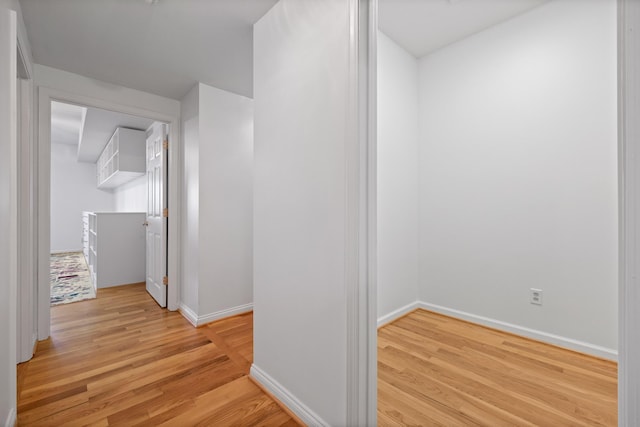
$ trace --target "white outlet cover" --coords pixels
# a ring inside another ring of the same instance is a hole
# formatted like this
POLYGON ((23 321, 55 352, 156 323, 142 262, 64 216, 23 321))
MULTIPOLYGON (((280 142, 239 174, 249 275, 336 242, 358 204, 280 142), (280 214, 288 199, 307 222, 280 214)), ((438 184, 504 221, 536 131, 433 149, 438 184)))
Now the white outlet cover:
POLYGON ((543 292, 541 289, 531 288, 530 291, 530 303, 536 305, 542 305, 543 299, 543 292))

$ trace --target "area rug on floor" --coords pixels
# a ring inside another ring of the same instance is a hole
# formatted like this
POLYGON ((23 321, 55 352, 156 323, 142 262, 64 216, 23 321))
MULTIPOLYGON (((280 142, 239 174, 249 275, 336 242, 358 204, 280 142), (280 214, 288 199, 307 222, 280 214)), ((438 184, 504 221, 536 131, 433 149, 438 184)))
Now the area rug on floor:
POLYGON ((90 279, 90 274, 84 256, 82 252, 69 252, 67 253, 51 254, 50 261, 50 270, 51 296, 50 301, 52 306, 96 298, 96 294, 90 279))

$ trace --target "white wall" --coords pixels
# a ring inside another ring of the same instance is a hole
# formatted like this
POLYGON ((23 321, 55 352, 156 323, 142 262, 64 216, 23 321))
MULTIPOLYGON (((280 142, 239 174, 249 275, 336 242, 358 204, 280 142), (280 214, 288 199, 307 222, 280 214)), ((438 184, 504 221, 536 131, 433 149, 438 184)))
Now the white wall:
POLYGON ((16 82, 16 33, 22 40, 29 69, 32 61, 25 29, 21 14, 19 2, 15 0, 0 0, 0 155, 0 237, 0 269, 5 275, 5 282, 0 288, 0 339, 3 343, 0 353, 0 424, 13 425, 16 419, 16 333, 17 323, 16 312, 18 283, 17 234, 18 168, 17 163, 16 82))
POLYGON ((616 146, 616 6, 614 0, 557 0, 436 52, 420 60, 420 177, 421 299, 426 302, 615 350, 617 346, 617 157, 616 146), (544 289, 543 306, 529 304, 529 291, 531 287, 544 289))
POLYGON ((118 212, 147 212, 147 177, 143 175, 127 183, 113 189, 114 205, 114 210, 118 212))
POLYGON ((377 279, 378 293, 378 317, 380 318, 417 301, 419 277, 418 255, 419 251, 418 190, 419 177, 418 172, 418 60, 382 33, 378 31, 378 68, 377 89, 378 105, 377 158, 378 236, 378 275, 377 279))
POLYGON ((5 344, 0 350, 0 423, 9 425, 15 421, 16 407, 16 315, 17 263, 14 255, 17 250, 17 242, 15 231, 17 224, 16 205, 16 172, 15 157, 17 125, 16 120, 16 73, 15 16, 9 4, 2 2, 0 6, 0 89, 1 93, 0 102, 0 231, 2 238, 0 242, 0 266, 6 275, 4 283, 0 288, 0 336, 5 344))
POLYGON ((199 226, 199 250, 202 257, 199 267, 199 315, 205 315, 252 303, 253 297, 253 100, 200 83, 199 94, 200 133, 199 138, 199 207, 201 220, 199 226))
POLYGON ((343 0, 315 1, 281 0, 254 27, 254 99, 255 103, 254 200, 254 362, 252 374, 307 421, 312 418, 311 424, 346 425, 346 410, 347 299, 345 278, 346 206, 346 161, 349 93, 349 2, 343 0))
POLYGON ((81 163, 77 161, 77 145, 51 144, 51 252, 82 251, 82 211, 113 211, 115 207, 114 196, 112 192, 98 189, 96 178, 96 165, 92 163, 81 163))
POLYGON ((182 100, 182 122, 184 143, 183 218, 183 263, 182 300, 183 312, 195 323, 201 324, 236 313, 250 310, 253 299, 253 241, 252 225, 253 181, 252 177, 253 147, 253 100, 199 83, 182 100))
POLYGON ((182 245, 181 258, 182 262, 181 299, 181 304, 194 313, 198 313, 199 263, 199 163, 199 85, 195 85, 181 102, 182 117, 183 158, 182 205, 182 245))

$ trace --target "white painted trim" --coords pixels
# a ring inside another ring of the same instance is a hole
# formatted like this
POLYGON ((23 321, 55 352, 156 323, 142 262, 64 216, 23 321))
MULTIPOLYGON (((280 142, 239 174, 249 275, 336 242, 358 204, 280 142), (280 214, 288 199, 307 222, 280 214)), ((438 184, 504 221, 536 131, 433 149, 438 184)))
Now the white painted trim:
POLYGON ((5 426, 8 427, 13 427, 16 425, 17 421, 17 413, 15 408, 11 408, 10 412, 9 413, 5 422, 5 426))
POLYGON ((345 270, 347 323, 346 328, 347 347, 346 425, 377 425, 377 340, 376 315, 377 293, 375 284, 376 272, 376 115, 375 97, 376 93, 376 37, 377 27, 376 2, 369 0, 350 0, 349 74, 349 100, 345 152, 346 221, 345 242, 345 270))
POLYGON ((196 327, 219 320, 253 311, 253 303, 246 304, 225 309, 215 312, 199 316, 191 309, 187 306, 181 303, 179 307, 180 312, 190 323, 196 327))
POLYGON ((38 110, 37 114, 38 132, 38 272, 38 336, 41 341, 50 335, 50 300, 49 269, 50 243, 50 116, 50 104, 53 100, 114 111, 139 116, 170 124, 169 165, 169 209, 168 270, 169 284, 167 302, 167 308, 173 312, 179 308, 180 263, 179 254, 182 242, 180 232, 181 199, 179 191, 182 173, 181 157, 180 119, 179 114, 164 113, 105 99, 91 97, 62 90, 38 86, 38 110))
POLYGON ((253 303, 248 303, 250 304, 246 304, 222 310, 212 313, 197 317, 197 326, 199 326, 229 317, 253 311, 253 303))
POLYGON ((367 369, 366 421, 366 425, 377 425, 378 380, 377 375, 378 368, 377 355, 377 314, 378 297, 377 282, 378 267, 377 258, 377 231, 378 227, 377 218, 377 196, 378 192, 377 181, 377 97, 378 7, 378 0, 364 0, 367 5, 367 16, 361 16, 367 23, 366 33, 361 32, 361 37, 366 37, 368 42, 367 63, 367 93, 366 108, 368 132, 366 136, 367 164, 368 171, 366 177, 368 197, 368 203, 366 207, 368 219, 367 239, 368 249, 367 255, 369 260, 367 267, 368 273, 367 294, 362 302, 368 306, 366 323, 368 338, 366 353, 367 369))
POLYGON ((264 371, 253 363, 250 370, 250 376, 262 385, 271 393, 283 404, 289 409, 302 421, 308 426, 317 427, 327 426, 331 425, 321 418, 309 408, 299 399, 264 371))
MULTIPOLYGON (((19 99, 18 126, 19 131, 18 166, 18 248, 19 254, 17 304, 18 309, 17 326, 17 362, 24 362, 31 359, 33 355, 33 346, 30 341, 36 328, 34 320, 34 313, 36 298, 35 286, 36 282, 36 253, 35 234, 36 226, 35 203, 36 186, 35 148, 33 134, 33 83, 31 79, 18 79, 19 99)), ((18 32, 18 48, 25 43, 18 32)), ((29 78, 31 66, 25 65, 29 78)), ((25 61, 27 57, 23 54, 19 56, 25 61)))
POLYGON ((38 107, 36 111, 37 135, 37 205, 36 209, 37 251, 36 267, 38 284, 37 289, 37 322, 38 340, 46 340, 50 334, 50 211, 50 132, 51 98, 42 87, 38 91, 38 107))
POLYGON ((0 150, 2 158, 0 162, 0 195, 3 199, 0 205, 0 228, 3 235, 0 238, 0 253, 4 259, 2 265, 3 274, 2 297, 7 308, 2 314, 3 327, 8 331, 3 337, 3 346, 9 353, 5 365, 0 367, 3 372, 8 374, 8 381, 1 385, 3 397, 2 410, 10 409, 6 422, 9 426, 16 408, 16 370, 18 346, 17 331, 18 272, 19 266, 18 241, 18 150, 17 105, 17 12, 2 6, 0 10, 0 15, 2 63, 0 67, 0 90, 2 94, 0 102, 0 150))
POLYGON ((21 57, 26 67, 27 77, 29 80, 33 80, 33 57, 23 16, 23 15, 19 1, 16 5, 17 18, 17 45, 18 53, 21 57))
POLYGON ((452 317, 461 319, 496 329, 516 334, 522 336, 584 353, 611 360, 616 361, 618 357, 617 351, 612 349, 573 339, 529 328, 474 314, 421 301, 417 301, 417 307, 452 317))
POLYGON ((638 333, 640 326, 640 293, 638 281, 640 270, 640 125, 638 119, 640 112, 640 3, 636 0, 618 0, 618 138, 619 212, 619 261, 618 322, 619 326, 618 403, 618 424, 623 427, 640 426, 640 337, 638 333))
POLYGON ((168 159, 169 174, 168 191, 168 195, 169 199, 167 204, 170 214, 168 220, 168 225, 169 229, 168 233, 167 250, 167 275, 169 279, 169 285, 167 291, 167 309, 171 311, 178 310, 180 299, 181 259, 182 237, 182 224, 181 220, 182 210, 182 202, 181 185, 183 173, 182 162, 181 116, 171 116, 171 120, 165 122, 170 123, 168 159))
POLYGON ((194 327, 198 326, 198 315, 187 306, 181 303, 180 303, 178 311, 179 311, 181 315, 191 323, 194 327))
POLYGON ((379 328, 394 321, 419 308, 419 301, 415 301, 411 303, 397 309, 389 313, 378 318, 377 323, 377 327, 379 328))
POLYGON ((23 35, 21 31, 17 31, 17 54, 20 60, 23 65, 26 76, 22 76, 18 75, 18 79, 19 78, 26 80, 31 80, 33 75, 33 66, 30 60, 30 55, 27 53, 29 49, 28 47, 28 43, 25 39, 25 35, 23 35))

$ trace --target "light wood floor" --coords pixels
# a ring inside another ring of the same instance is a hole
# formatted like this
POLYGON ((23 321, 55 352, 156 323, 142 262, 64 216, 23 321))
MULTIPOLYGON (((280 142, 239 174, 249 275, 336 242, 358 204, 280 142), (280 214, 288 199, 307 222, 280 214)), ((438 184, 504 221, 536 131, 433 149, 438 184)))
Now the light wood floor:
MULTIPOLYGON (((137 425, 296 426, 295 421, 247 378, 253 356, 252 314, 242 315, 195 329, 179 314, 160 309, 139 284, 100 290, 98 299, 52 308, 52 337, 39 345, 35 357, 18 367, 18 421, 21 426, 137 425)), ((379 425, 512 426, 617 425, 617 365, 613 363, 428 312, 419 310, 380 329, 378 333, 378 407, 379 425)))
POLYGON ((18 423, 22 426, 138 425, 295 426, 296 422, 254 384, 247 377, 253 357, 252 314, 237 316, 195 330, 180 314, 160 309, 144 290, 144 284, 98 290, 98 299, 53 307, 51 339, 39 344, 34 359, 18 366, 18 423))
POLYGON ((550 426, 617 425, 617 364, 602 360, 422 310, 418 310, 380 329, 378 333, 378 406, 379 426, 417 425, 422 426, 440 425, 449 426, 550 426))

